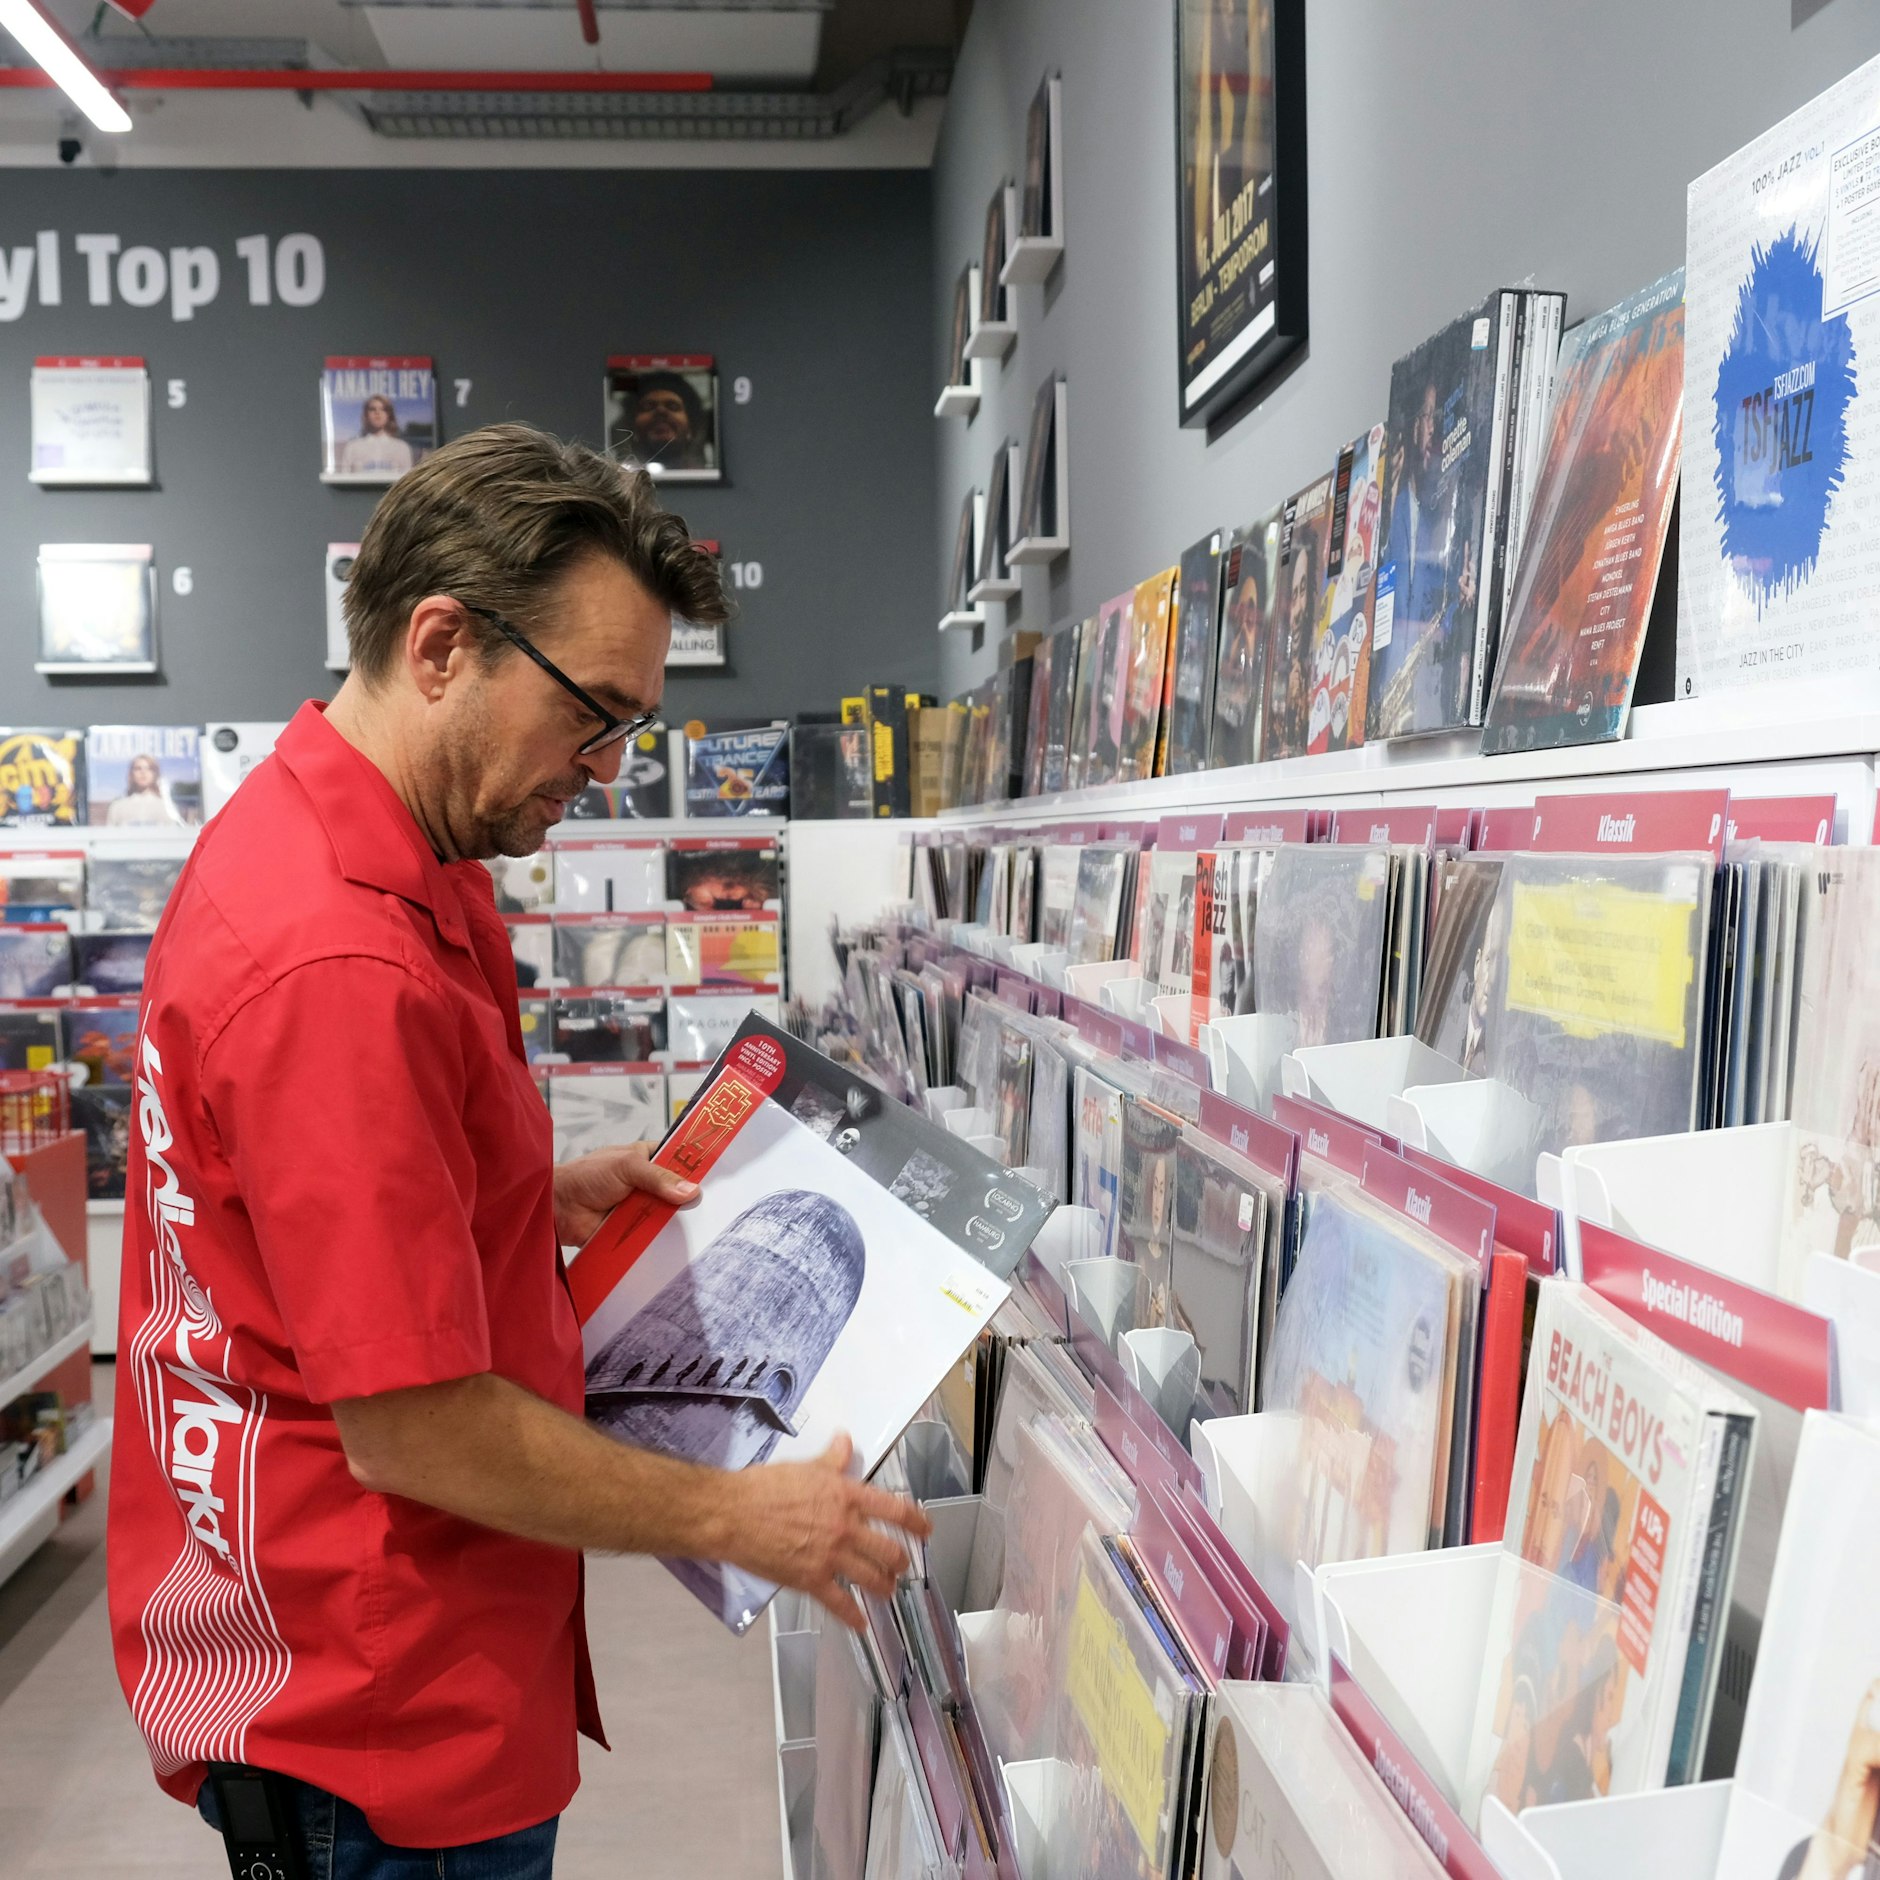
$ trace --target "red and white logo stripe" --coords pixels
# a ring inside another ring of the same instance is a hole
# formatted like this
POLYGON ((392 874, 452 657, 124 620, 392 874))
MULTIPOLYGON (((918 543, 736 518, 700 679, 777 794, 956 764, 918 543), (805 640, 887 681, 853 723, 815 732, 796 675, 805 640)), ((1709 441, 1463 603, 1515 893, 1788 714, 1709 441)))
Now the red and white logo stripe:
POLYGON ((185 1525, 182 1549, 140 1616, 146 1661, 131 1703, 159 1776, 201 1760, 244 1761, 247 1728, 288 1679, 292 1659, 269 1605, 255 1562, 256 1455, 268 1410, 267 1395, 232 1379, 230 1338, 186 1263, 182 1231, 194 1224, 195 1205, 168 1159, 174 1141, 161 1096, 162 1059, 146 1031, 139 1043, 138 1122, 146 1160, 146 1207, 155 1244, 148 1255, 152 1308, 132 1340, 131 1361, 141 1422, 185 1525))

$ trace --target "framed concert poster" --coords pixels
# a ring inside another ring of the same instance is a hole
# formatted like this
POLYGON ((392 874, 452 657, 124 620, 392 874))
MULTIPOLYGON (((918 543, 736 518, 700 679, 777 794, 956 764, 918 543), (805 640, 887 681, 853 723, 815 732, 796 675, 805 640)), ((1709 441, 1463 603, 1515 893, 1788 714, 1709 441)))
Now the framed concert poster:
POLYGON ((1184 425, 1208 424, 1242 401, 1306 344, 1308 330, 1305 85, 1305 0, 1175 0, 1177 102, 1178 398, 1184 425))

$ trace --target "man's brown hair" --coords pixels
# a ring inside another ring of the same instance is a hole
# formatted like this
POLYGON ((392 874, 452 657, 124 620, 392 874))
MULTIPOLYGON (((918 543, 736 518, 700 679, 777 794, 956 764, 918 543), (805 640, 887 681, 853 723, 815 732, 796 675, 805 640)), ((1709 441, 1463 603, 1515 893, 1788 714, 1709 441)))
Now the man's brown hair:
MULTIPOLYGON (((369 684, 391 671, 413 609, 427 596, 443 594, 492 611, 534 636, 548 592, 576 561, 595 551, 615 558, 671 614, 702 624, 720 624, 729 612, 716 560, 692 542, 683 519, 663 507, 646 472, 630 471, 584 444, 563 441, 525 424, 486 426, 446 445, 401 476, 380 501, 364 533, 343 600, 352 665, 369 684)), ((468 616, 483 659, 491 662, 515 650, 475 614, 468 616)))

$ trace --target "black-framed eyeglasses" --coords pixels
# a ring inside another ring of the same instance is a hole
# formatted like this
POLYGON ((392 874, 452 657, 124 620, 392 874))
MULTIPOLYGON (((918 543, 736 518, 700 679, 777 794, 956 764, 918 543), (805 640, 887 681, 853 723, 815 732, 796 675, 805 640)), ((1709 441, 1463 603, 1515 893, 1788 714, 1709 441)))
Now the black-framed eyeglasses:
POLYGON ((492 610, 458 600, 460 606, 488 622, 499 634, 529 657, 542 670, 601 722, 602 729, 577 746, 576 755, 587 755, 616 746, 658 722, 657 711, 647 710, 625 720, 615 715, 567 675, 514 626, 492 610))

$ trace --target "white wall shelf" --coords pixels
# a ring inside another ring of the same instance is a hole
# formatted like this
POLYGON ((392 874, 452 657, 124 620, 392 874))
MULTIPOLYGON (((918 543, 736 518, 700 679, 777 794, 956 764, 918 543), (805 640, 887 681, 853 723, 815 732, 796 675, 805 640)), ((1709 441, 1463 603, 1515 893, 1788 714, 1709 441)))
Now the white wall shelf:
POLYGON ((12 1376, 0 1377, 0 1408, 4 1408, 20 1395, 31 1390, 69 1357, 87 1348, 91 1340, 93 1321, 89 1314, 83 1322, 30 1361, 12 1376))
POLYGON ((1650 788, 1722 784, 1751 795, 1834 790, 1846 815, 1848 840, 1865 843, 1872 828, 1875 753, 1880 753, 1880 681, 1805 686, 1636 708, 1626 738, 1612 742, 1484 757, 1474 732, 1394 744, 1367 745, 1352 751, 1110 785, 944 812, 942 824, 1160 813, 1212 807, 1325 803, 1334 799, 1483 804, 1531 800, 1537 787, 1597 781, 1650 788))
POLYGON ((9 1578, 32 1553, 57 1531, 60 1503, 66 1493, 103 1460, 111 1443, 112 1421, 104 1418, 88 1427, 65 1454, 54 1460, 4 1503, 0 1503, 0 1583, 9 1578))

